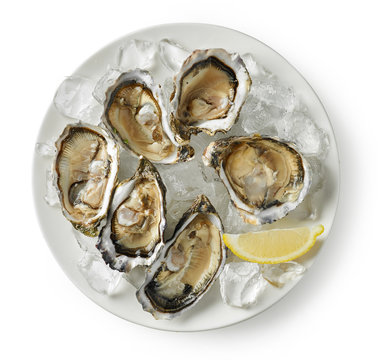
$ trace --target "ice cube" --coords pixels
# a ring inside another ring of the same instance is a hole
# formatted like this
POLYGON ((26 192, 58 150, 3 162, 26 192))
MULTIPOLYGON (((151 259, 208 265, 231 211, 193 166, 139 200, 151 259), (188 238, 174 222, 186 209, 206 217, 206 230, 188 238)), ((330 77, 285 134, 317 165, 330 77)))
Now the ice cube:
POLYGON ((183 215, 185 211, 189 209, 189 208, 192 204, 194 200, 194 199, 187 200, 183 200, 173 199, 168 202, 167 203, 167 211, 166 215, 167 221, 167 227, 164 234, 167 238, 167 239, 171 238, 172 235, 177 224, 183 215))
POLYGON ((60 202, 58 194, 54 185, 54 178, 53 171, 51 170, 47 170, 46 173, 46 192, 44 198, 46 202, 49 206, 55 207, 59 207, 60 206, 60 202))
POLYGON ((198 176, 198 164, 194 161, 190 161, 188 162, 175 164, 174 166, 166 165, 162 165, 158 166, 158 169, 165 185, 170 193, 175 199, 180 200, 187 200, 194 199, 198 194, 202 194, 204 187, 205 183, 202 176, 198 176))
POLYGON ((92 96, 97 100, 100 105, 104 104, 106 97, 106 92, 109 87, 113 85, 122 72, 118 69, 113 68, 109 68, 105 74, 99 79, 94 88, 92 96))
POLYGON ((246 308, 256 303, 259 297, 263 292, 267 286, 267 282, 262 275, 258 264, 249 262, 233 262, 225 265, 225 266, 220 276, 220 287, 222 299, 225 303, 231 306, 246 308))
POLYGON ((195 199, 183 200, 179 201, 178 199, 172 199, 168 204, 168 208, 169 210, 167 214, 167 216, 173 221, 169 221, 174 223, 175 225, 179 221, 183 214, 192 204, 194 200, 195 199))
POLYGON ((138 68, 141 69, 148 69, 153 66, 154 60, 153 62, 156 52, 156 47, 155 43, 149 41, 139 40, 134 39, 129 41, 119 48, 116 63, 117 67, 124 71, 126 71, 138 68))
POLYGON ((322 158, 326 156, 329 146, 329 139, 327 134, 315 124, 315 123, 307 114, 307 108, 296 95, 293 89, 285 84, 276 76, 272 74, 264 68, 254 59, 252 54, 244 54, 242 57, 251 75, 253 80, 250 94, 240 113, 240 122, 243 131, 247 134, 258 132, 263 135, 276 136, 282 139, 295 143, 301 153, 322 158))
POLYGON ((89 124, 96 125, 100 124, 102 114, 103 112, 103 107, 100 105, 95 101, 93 101, 93 102, 81 111, 78 115, 77 119, 89 124))
POLYGON ((170 78, 165 79, 163 83, 162 91, 164 96, 164 102, 166 106, 168 114, 171 110, 170 105, 170 100, 171 94, 172 94, 174 89, 174 85, 172 77, 168 77, 170 78))
POLYGON ((293 89, 282 84, 276 76, 270 76, 268 77, 260 78, 255 80, 252 84, 250 93, 252 96, 270 106, 272 105, 283 109, 288 112, 293 111, 297 104, 297 99, 293 90, 293 89))
POLYGON ((179 71, 185 59, 190 55, 190 51, 189 51, 182 46, 175 42, 168 39, 164 39, 159 42, 159 52, 160 58, 163 64, 170 70, 176 73, 179 71))
POLYGON ((318 209, 314 206, 313 199, 312 201, 313 196, 312 194, 308 194, 305 198, 293 211, 289 212, 288 216, 287 217, 288 220, 300 221, 309 220, 316 220, 318 216, 318 209))
MULTIPOLYGON (((167 211, 168 227, 165 233, 171 234, 175 226, 186 210, 190 207, 197 196, 203 194, 207 196, 218 211, 222 206, 224 197, 228 196, 223 184, 219 181, 207 182, 202 175, 200 171, 200 163, 202 163, 200 155, 197 155, 197 159, 184 163, 175 164, 174 166, 168 165, 157 165, 158 170, 167 189, 167 211)), ((217 176, 214 170, 212 176, 217 176)))
POLYGON ((124 273, 123 277, 132 285, 137 289, 139 289, 143 283, 145 279, 146 275, 147 267, 141 266, 137 266, 134 268, 129 272, 128 273, 124 273))
POLYGON ((99 254, 99 250, 96 248, 96 244, 98 239, 97 237, 92 237, 86 236, 82 233, 76 230, 72 227, 72 231, 75 238, 79 245, 82 250, 91 253, 95 254, 99 254))
POLYGON ((207 134, 203 132, 200 133, 196 135, 192 135, 190 144, 195 150, 195 154, 197 155, 195 160, 202 162, 202 157, 201 157, 205 149, 210 143, 214 141, 213 137, 212 137, 207 134))
POLYGON ((103 294, 112 295, 115 291, 119 283, 122 278, 122 273, 111 269, 108 265, 106 265, 102 258, 99 254, 94 254, 86 251, 82 258, 79 260, 77 265, 79 270, 90 286, 96 291, 103 294))
POLYGON ((259 77, 268 76, 270 75, 268 71, 260 64, 256 61, 253 55, 249 53, 245 53, 241 57, 244 62, 253 82, 254 82, 255 78, 259 77))
POLYGON ((56 149, 55 145, 56 137, 53 137, 53 138, 43 143, 36 143, 35 149, 38 154, 44 157, 54 157, 56 153, 56 149))
POLYGON ((81 120, 81 114, 90 106, 94 105, 92 94, 94 87, 94 82, 90 79, 78 76, 72 76, 65 79, 59 87, 55 95, 54 100, 54 104, 57 109, 61 114, 70 118, 81 120))
POLYGON ((290 261, 285 263, 275 264, 265 264, 261 265, 261 269, 263 277, 273 285, 277 287, 283 287, 287 283, 296 279, 300 276, 302 276, 306 269, 304 266, 298 263, 290 261))
POLYGON ((282 118, 286 112, 283 109, 273 105, 269 105, 251 96, 249 96, 240 113, 240 124, 246 135, 250 135, 257 132, 264 135, 268 135, 273 136, 277 133, 276 129, 276 125, 282 118))
POLYGON ((130 177, 133 176, 138 166, 139 160, 139 158, 132 153, 131 150, 120 147, 120 164, 123 164, 122 165, 119 170, 118 177, 121 181, 130 177))
POLYGON ((221 181, 214 168, 206 166, 202 161, 199 161, 198 164, 199 169, 203 179, 204 179, 205 182, 211 184, 215 182, 219 182, 221 181))
POLYGON ((246 261, 240 258, 236 255, 228 248, 226 248, 226 263, 239 262, 243 262, 246 261))
POLYGON ((245 222, 236 208, 229 200, 228 203, 225 207, 225 216, 222 212, 222 219, 225 233, 239 234, 248 232, 252 231, 256 231, 260 230, 260 226, 255 226, 245 222))
POLYGON ((223 183, 219 181, 215 181, 217 182, 209 182, 207 186, 208 190, 203 188, 203 192, 209 199, 218 213, 222 220, 223 221, 224 214, 229 202, 230 197, 223 183))
POLYGON ((312 180, 311 184, 310 193, 313 194, 315 193, 322 188, 325 178, 325 172, 324 167, 322 163, 318 157, 314 156, 311 156, 306 158, 310 166, 312 175, 312 180))
POLYGON ((276 124, 279 138, 290 141, 297 145, 299 151, 304 155, 317 156, 321 158, 325 157, 328 151, 329 145, 329 139, 327 134, 322 129, 318 128, 312 119, 308 117, 304 112, 295 111, 288 114, 280 121, 276 124))

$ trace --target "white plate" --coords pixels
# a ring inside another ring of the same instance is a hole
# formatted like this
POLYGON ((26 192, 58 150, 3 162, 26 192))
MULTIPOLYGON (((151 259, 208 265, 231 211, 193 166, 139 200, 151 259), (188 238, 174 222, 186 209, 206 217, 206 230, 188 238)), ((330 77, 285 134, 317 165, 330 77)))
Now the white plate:
MULTIPOLYGON (((132 322, 159 329, 179 331, 196 331, 217 328, 233 324, 252 317, 268 308, 284 296, 297 282, 292 282, 280 290, 270 286, 258 304, 248 309, 231 308, 221 301, 218 281, 195 307, 185 313, 179 318, 171 321, 155 320, 150 314, 143 311, 135 296, 135 289, 125 282, 115 296, 108 296, 97 293, 89 286, 78 270, 76 261, 82 256, 82 252, 72 235, 70 223, 63 217, 59 209, 49 207, 43 200, 45 192, 45 177, 48 161, 35 155, 34 164, 34 191, 36 207, 42 230, 50 248, 61 267, 74 284, 87 296, 100 306, 118 316, 132 322)), ((105 71, 107 64, 112 63, 117 50, 126 40, 133 39, 156 41, 166 38, 174 40, 190 49, 201 48, 224 48, 230 52, 253 53, 257 60, 286 83, 292 86, 307 106, 312 118, 330 135, 330 150, 324 163, 327 177, 319 198, 320 213, 317 221, 326 227, 322 238, 326 239, 331 228, 337 206, 339 185, 339 163, 336 144, 331 125, 321 102, 311 87, 293 66, 272 49, 254 38, 233 30, 217 26, 201 24, 170 24, 145 29, 126 36, 105 47, 87 60, 74 74, 98 79, 105 71)), ((37 142, 43 142, 59 135, 68 122, 51 105, 42 124, 37 142)), ((319 251, 319 246, 314 248, 305 261, 307 267, 311 266, 319 251)))

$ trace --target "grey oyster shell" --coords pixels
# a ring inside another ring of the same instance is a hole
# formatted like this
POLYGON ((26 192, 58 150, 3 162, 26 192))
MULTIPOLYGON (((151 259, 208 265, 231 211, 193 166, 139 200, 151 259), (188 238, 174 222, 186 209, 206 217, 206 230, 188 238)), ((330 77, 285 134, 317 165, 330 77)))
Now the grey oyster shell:
POLYGON ((271 137, 263 137, 256 134, 249 137, 230 137, 210 143, 204 152, 202 159, 205 165, 213 167, 228 190, 233 204, 245 221, 254 225, 260 225, 273 222, 285 216, 302 202, 311 185, 311 170, 307 162, 295 148, 293 144, 287 143, 271 137))
POLYGON ((151 162, 141 156, 139 165, 134 176, 121 182, 116 188, 113 197, 108 214, 107 221, 99 236, 97 247, 101 253, 104 260, 112 269, 124 272, 128 272, 138 265, 147 266, 151 265, 161 250, 164 244, 163 236, 166 225, 166 220, 165 216, 166 208, 165 198, 166 190, 158 172, 151 162))
POLYGON ((217 132, 227 132, 235 122, 250 90, 251 82, 250 76, 242 59, 237 53, 230 54, 223 49, 208 49, 206 50, 196 50, 186 59, 174 80, 175 89, 171 97, 171 106, 172 110, 169 119, 169 125, 175 135, 177 142, 184 144, 188 143, 191 135, 202 131, 212 136, 217 132))
POLYGON ((88 236, 97 236, 105 220, 113 189, 116 183, 119 165, 119 151, 118 146, 105 130, 99 127, 83 123, 68 124, 56 142, 57 154, 53 165, 54 183, 58 193, 63 214, 77 230, 88 236))
POLYGON ((162 93, 160 87, 154 83, 152 76, 145 70, 136 69, 121 74, 117 79, 114 84, 107 89, 104 107, 104 112, 101 118, 103 123, 118 142, 125 148, 129 149, 138 156, 142 155, 152 162, 167 164, 189 161, 193 158, 194 154, 193 148, 189 146, 180 146, 175 140, 167 126, 167 112, 164 105, 162 93))
POLYGON ((178 223, 171 239, 167 243, 161 254, 153 264, 147 274, 145 282, 137 292, 137 299, 142 305, 144 310, 151 313, 157 319, 171 319, 180 315, 185 311, 193 307, 208 290, 220 274, 224 266, 226 255, 222 237, 223 229, 220 218, 206 196, 200 194, 178 223))

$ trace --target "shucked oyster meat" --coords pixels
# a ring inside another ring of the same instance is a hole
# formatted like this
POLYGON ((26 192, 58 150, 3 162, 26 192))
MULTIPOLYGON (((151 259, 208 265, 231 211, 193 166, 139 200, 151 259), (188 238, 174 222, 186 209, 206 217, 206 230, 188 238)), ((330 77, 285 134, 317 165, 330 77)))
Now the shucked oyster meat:
POLYGON ((227 132, 236 120, 249 92, 251 81, 250 77, 243 61, 238 54, 230 54, 223 49, 209 49, 207 50, 196 50, 186 59, 174 80, 175 88, 171 102, 172 112, 170 116, 170 125, 179 143, 189 143, 190 135, 203 131, 213 136, 218 131, 227 132))
POLYGON ((285 216, 290 211, 294 209, 304 198, 308 191, 311 181, 311 172, 306 160, 295 150, 293 146, 273 138, 265 137, 256 134, 250 137, 231 137, 213 142, 204 150, 203 159, 205 165, 214 167, 228 190, 232 201, 245 221, 257 225, 270 223, 285 216))
POLYGON ((116 182, 119 164, 118 145, 99 127, 78 123, 66 127, 56 143, 57 153, 54 165, 54 177, 64 216, 72 223, 74 227, 89 236, 97 236, 102 223, 106 215, 112 192, 116 182))
POLYGON ((189 146, 179 146, 171 134, 166 122, 167 113, 163 104, 161 91, 159 87, 155 85, 151 76, 147 71, 137 69, 121 74, 112 86, 107 90, 102 121, 113 135, 123 146, 155 163, 173 163, 181 161, 188 161, 194 156, 194 150, 189 146))
POLYGON ((107 222, 100 234, 97 246, 107 264, 112 268, 119 271, 129 271, 137 265, 150 265, 154 260, 164 244, 163 233, 166 225, 165 212, 165 197, 166 189, 155 167, 146 158, 141 158, 138 169, 132 178, 122 181, 116 188, 108 214, 107 222))
POLYGON ((142 304, 144 310, 150 312, 156 319, 171 319, 180 315, 184 311, 194 306, 207 291, 219 275, 224 265, 225 259, 225 248, 222 238, 223 229, 220 219, 207 197, 201 194, 195 201, 191 207, 183 216, 177 225, 173 236, 167 243, 164 249, 149 271, 145 282, 137 292, 138 301, 142 304))

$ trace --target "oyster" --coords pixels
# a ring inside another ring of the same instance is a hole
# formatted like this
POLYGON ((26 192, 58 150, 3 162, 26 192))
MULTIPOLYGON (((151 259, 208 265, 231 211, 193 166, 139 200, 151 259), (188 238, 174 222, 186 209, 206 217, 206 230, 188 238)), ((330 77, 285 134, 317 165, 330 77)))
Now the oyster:
POLYGON ((107 221, 99 236, 99 240, 96 246, 100 251, 106 263, 112 268, 119 271, 129 271, 137 265, 150 265, 155 259, 163 245, 163 233, 166 225, 165 214, 165 196, 166 190, 156 169, 147 159, 141 158, 138 168, 134 176, 120 183, 115 190, 108 214, 107 221))
POLYGON ((227 132, 235 122, 242 106, 246 99, 251 85, 251 80, 243 60, 237 53, 231 54, 222 49, 195 50, 184 62, 181 69, 174 79, 175 87, 171 100, 172 112, 169 119, 171 128, 175 134, 176 140, 180 143, 189 143, 190 135, 203 131, 213 136, 217 131, 227 132))
POLYGON ((104 112, 102 116, 102 121, 113 135, 117 141, 134 152, 135 154, 144 156, 149 160, 156 163, 173 163, 181 161, 189 161, 194 155, 194 150, 189 146, 179 146, 173 137, 169 138, 170 131, 167 127, 167 120, 162 121, 167 115, 162 99, 161 89, 155 85, 151 76, 147 71, 137 69, 128 72, 122 73, 111 87, 108 88, 104 105, 104 112))
POLYGON ((154 262, 147 274, 146 280, 137 293, 138 300, 142 305, 144 310, 149 312, 157 319, 172 319, 196 304, 199 300, 208 290, 220 273, 224 265, 225 259, 225 248, 222 238, 223 229, 220 219, 211 203, 204 195, 199 195, 191 207, 183 216, 177 225, 173 236, 167 243, 159 258, 154 262))
POLYGON ((232 137, 216 141, 210 144, 205 150, 202 158, 205 165, 214 167, 225 185, 230 195, 232 202, 246 222, 256 225, 270 223, 285 216, 303 200, 309 189, 311 182, 311 172, 306 160, 295 150, 293 146, 270 137, 264 137, 256 134, 250 137, 232 137))
POLYGON ((116 182, 119 164, 119 152, 117 144, 107 135, 106 131, 98 127, 82 123, 66 126, 56 143, 57 153, 54 165, 54 184, 57 189, 63 213, 76 229, 88 236, 97 236, 106 216, 112 192, 116 182))

